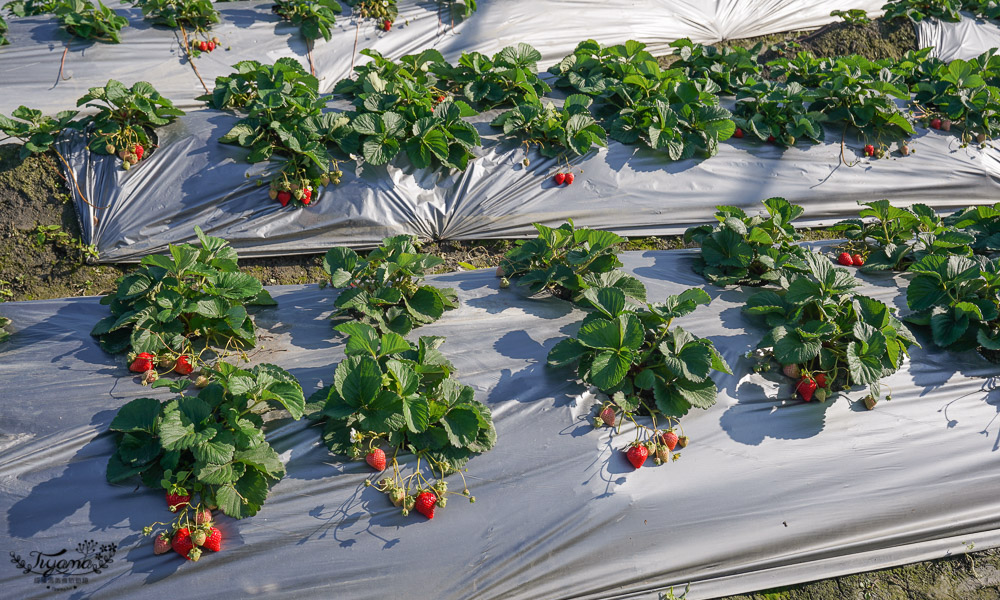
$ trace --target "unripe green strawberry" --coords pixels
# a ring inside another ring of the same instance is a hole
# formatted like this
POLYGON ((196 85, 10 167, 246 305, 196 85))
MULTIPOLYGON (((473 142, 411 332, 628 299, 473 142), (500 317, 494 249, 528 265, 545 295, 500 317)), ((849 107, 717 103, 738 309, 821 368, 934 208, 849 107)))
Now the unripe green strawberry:
POLYGON ((670 455, 670 450, 664 444, 659 444, 656 448, 656 457, 661 463, 669 461, 670 455))
POLYGON ((123 169, 127 171, 130 169, 131 165, 128 161, 124 161, 122 165, 123 169))
POLYGON ((818 388, 814 393, 814 397, 820 402, 824 402, 828 397, 828 391, 824 388, 818 388))
POLYGON ((689 442, 689 438, 686 436, 682 436, 678 438, 678 447, 683 448, 687 446, 689 442))
POLYGON ((505 278, 501 278, 500 283, 499 281, 499 286, 501 289, 505 289, 509 288, 510 284, 510 283, 509 279, 505 278))
POLYGON ((205 531, 199 529, 192 533, 191 539, 195 546, 202 546, 205 542, 207 538, 207 535, 205 531))
POLYGON ((276 189, 272 188, 269 191, 269 197, 272 201, 277 199, 278 192, 276 189))
POLYGON ((405 493, 402 488, 395 487, 389 490, 389 497, 394 506, 398 507, 402 505, 405 497, 405 493))
POLYGON ((200 389, 208 386, 212 382, 209 378, 203 375, 199 375, 195 381, 195 386, 200 389))

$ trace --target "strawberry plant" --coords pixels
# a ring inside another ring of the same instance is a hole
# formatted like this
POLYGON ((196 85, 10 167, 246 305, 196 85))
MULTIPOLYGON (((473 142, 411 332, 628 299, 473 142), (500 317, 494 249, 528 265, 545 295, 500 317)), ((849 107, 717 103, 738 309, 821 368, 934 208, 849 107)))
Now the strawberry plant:
POLYGON ((186 244, 169 247, 171 254, 145 256, 137 269, 119 278, 115 292, 101 298, 101 304, 110 306, 111 314, 97 322, 91 333, 108 353, 117 354, 130 350, 131 371, 145 373, 146 383, 156 381, 156 366, 184 375, 191 373, 210 349, 216 353, 253 347, 256 342, 255 327, 246 306, 276 304, 258 280, 238 270, 236 252, 222 239, 207 236, 196 226, 201 248, 186 244))
POLYGON ((606 122, 610 137, 624 144, 634 144, 641 141, 650 148, 666 152, 672 160, 689 158, 699 151, 708 156, 716 155, 719 142, 729 138, 736 131, 729 112, 718 104, 719 85, 709 79, 690 80, 681 68, 662 70, 653 56, 644 50, 645 45, 631 40, 624 44, 603 48, 591 39, 579 44, 572 54, 548 70, 557 77, 556 86, 572 88, 597 100, 595 114, 606 122))
POLYGON ((963 8, 961 0, 890 0, 881 8, 884 12, 882 19, 889 20, 905 17, 917 22, 929 18, 934 18, 948 22, 958 22, 962 16, 958 12, 963 8))
POLYGON ((331 27, 335 24, 336 16, 342 9, 341 5, 335 0, 276 0, 272 10, 284 19, 299 27, 302 37, 310 42, 320 38, 330 41, 332 34, 331 27))
POLYGON ((892 75, 885 69, 875 74, 867 72, 869 61, 860 57, 843 57, 835 60, 816 87, 816 97, 809 106, 810 110, 825 113, 830 122, 841 121, 858 129, 864 136, 873 135, 880 147, 884 147, 883 137, 906 137, 914 133, 912 125, 892 98, 910 100, 908 89, 901 77, 892 75))
POLYGON ((934 72, 916 84, 915 101, 930 108, 926 116, 948 119, 961 129, 963 142, 968 143, 975 140, 981 143, 1000 135, 1000 89, 995 86, 1000 74, 1000 57, 995 57, 991 51, 969 62, 957 59, 947 64, 940 64, 934 72), (987 77, 991 79, 988 84, 987 77))
POLYGON ((941 348, 959 351, 977 348, 986 355, 995 357, 1000 348, 1000 262, 982 257, 929 255, 910 265, 909 271, 916 275, 907 286, 907 305, 914 312, 906 318, 908 322, 930 328, 934 343, 941 348))
POLYGON ((216 508, 236 519, 256 515, 266 500, 270 485, 284 477, 285 469, 278 454, 269 444, 263 431, 265 415, 277 409, 287 411, 294 420, 303 416, 305 401, 301 386, 293 376, 275 365, 261 364, 245 370, 221 361, 210 372, 210 381, 194 395, 182 395, 163 401, 140 397, 124 405, 108 427, 114 432, 116 449, 107 465, 107 478, 110 483, 120 483, 137 476, 150 488, 163 488, 169 508, 173 511, 193 505, 193 496, 201 496, 200 506, 216 508))
POLYGON ((106 86, 90 88, 88 93, 77 101, 77 106, 85 105, 97 110, 97 114, 86 117, 81 122, 81 127, 89 126, 89 149, 97 154, 117 155, 123 160, 123 167, 127 169, 141 160, 146 149, 152 149, 155 145, 152 129, 166 124, 184 112, 174 107, 171 101, 163 97, 148 82, 137 82, 130 88, 115 80, 109 80, 106 86))
POLYGON ((910 264, 928 254, 972 256, 971 244, 976 240, 973 235, 944 224, 943 220, 926 205, 916 204, 909 208, 892 207, 887 200, 860 203, 866 207, 860 211, 860 218, 842 221, 834 225, 830 230, 842 232, 849 242, 841 245, 841 249, 853 255, 860 253, 865 259, 864 269, 869 271, 888 270, 906 270, 910 264))
POLYGON ((527 286, 532 293, 547 292, 564 299, 580 300, 584 291, 590 288, 614 287, 621 290, 633 303, 643 303, 647 297, 645 287, 639 280, 618 270, 622 265, 615 252, 615 246, 625 241, 622 237, 607 231, 577 228, 570 221, 557 228, 551 228, 537 223, 533 225, 539 233, 538 238, 516 241, 516 246, 507 252, 501 261, 500 270, 505 277, 517 277, 520 285, 527 286))
POLYGON ((13 0, 4 4, 4 8, 13 16, 22 17, 38 16, 52 13, 56 10, 57 0, 13 0))
POLYGON ((531 146, 535 146, 542 155, 548 157, 559 157, 568 152, 578 156, 586 154, 595 146, 602 147, 606 146, 607 133, 595 120, 588 109, 592 102, 590 97, 575 93, 567 98, 562 109, 558 109, 550 102, 544 105, 538 100, 528 100, 499 115, 491 122, 492 126, 502 128, 505 135, 518 136, 529 151, 531 146))
POLYGON ((749 314, 761 317, 770 330, 757 347, 764 362, 773 359, 783 366, 786 374, 796 381, 794 389, 806 402, 814 398, 823 401, 832 394, 856 385, 869 385, 869 396, 876 401, 881 395, 880 380, 898 370, 911 345, 917 344, 910 332, 885 304, 853 291, 862 284, 845 269, 833 266, 827 257, 810 251, 804 258, 807 269, 802 273, 789 273, 779 280, 779 290, 762 291, 749 298, 744 310, 749 314))
POLYGON ((135 6, 141 9, 144 18, 155 24, 162 25, 172 28, 178 28, 183 27, 195 31, 207 30, 220 21, 220 16, 210 0, 128 0, 135 6))
POLYGON ((536 74, 536 62, 541 59, 541 54, 529 44, 521 44, 505 48, 490 58, 478 52, 462 54, 457 65, 453 66, 441 60, 430 65, 433 73, 441 79, 440 88, 447 88, 450 92, 460 94, 472 106, 481 111, 502 106, 513 106, 526 102, 535 102, 552 89, 536 74))
POLYGON ((270 179, 269 196, 284 206, 293 201, 296 206, 310 205, 316 198, 318 189, 332 182, 337 185, 342 174, 327 145, 349 137, 348 119, 336 113, 322 112, 329 98, 319 95, 317 79, 306 72, 295 59, 281 58, 272 67, 253 61, 244 61, 236 64, 237 72, 217 78, 213 94, 200 97, 216 109, 243 108, 247 113, 218 141, 251 149, 246 159, 250 163, 269 161, 274 157, 282 158, 281 169, 270 179))
POLYGON ((759 43, 748 49, 743 47, 721 48, 693 43, 690 39, 684 38, 670 43, 670 47, 676 49, 673 54, 679 58, 671 64, 671 68, 684 68, 689 77, 698 77, 707 76, 719 86, 721 94, 732 95, 750 80, 761 78, 761 70, 758 58, 763 48, 763 44, 759 43))
POLYGON ((121 43, 119 32, 130 23, 127 19, 106 6, 99 0, 95 3, 88 0, 56 0, 52 12, 58 19, 62 27, 69 33, 79 38, 95 40, 112 43, 121 43))
POLYGON ((8 29, 8 24, 1 14, 0 16, 0 46, 8 45, 10 43, 6 36, 8 29))
POLYGON ((831 11, 830 16, 839 18, 844 22, 851 25, 865 25, 871 22, 871 20, 867 15, 867 11, 860 9, 851 9, 849 10, 835 10, 831 11))
POLYGON ((76 124, 73 121, 79 111, 62 111, 53 116, 43 116, 41 111, 21 106, 12 113, 10 118, 0 115, 0 131, 23 142, 19 155, 22 160, 32 154, 43 153, 51 149, 61 131, 67 128, 75 128, 76 124))
POLYGON ((792 204, 781 198, 770 198, 763 202, 767 212, 750 217, 739 207, 719 206, 715 218, 719 222, 717 226, 705 225, 689 228, 683 236, 686 243, 694 242, 700 245, 701 253, 694 269, 708 281, 718 286, 737 285, 758 286, 777 282, 788 272, 800 272, 805 269, 804 258, 806 251, 795 243, 802 237, 795 230, 791 222, 803 213, 802 207, 792 204))
POLYGON ((457 294, 451 288, 441 289, 428 284, 421 286, 421 280, 432 269, 444 263, 443 259, 432 255, 416 253, 413 236, 402 235, 384 239, 381 245, 363 258, 350 248, 336 247, 327 252, 322 265, 333 287, 343 288, 335 302, 336 311, 331 318, 337 319, 350 318, 369 324, 381 332, 393 332, 404 335, 415 327, 436 321, 444 312, 458 307, 457 294))
POLYGON ((822 112, 810 110, 806 106, 815 99, 815 94, 798 83, 781 84, 765 80, 758 82, 750 78, 737 92, 734 123, 741 131, 752 134, 762 141, 767 141, 784 146, 790 146, 802 139, 809 139, 818 143, 824 139, 824 129, 821 124, 828 118, 822 112))
POLYGON ((356 69, 359 77, 355 80, 343 80, 336 85, 334 91, 352 98, 357 110, 350 124, 358 138, 361 154, 366 162, 373 165, 386 165, 402 150, 413 165, 419 168, 437 167, 465 170, 473 157, 472 150, 481 144, 478 130, 461 118, 478 114, 464 101, 450 99, 448 90, 440 83, 435 71, 446 64, 438 51, 426 51, 418 55, 406 56, 398 64, 386 59, 372 49, 361 52, 372 58, 372 62, 356 69))
POLYGON ((732 136, 736 128, 730 112, 718 104, 717 92, 719 87, 711 81, 675 81, 663 87, 661 95, 641 100, 632 107, 621 109, 608 127, 611 138, 623 143, 633 144, 640 140, 651 149, 664 152, 673 160, 687 159, 698 153, 708 157, 714 156, 718 151, 718 143, 732 136))
MULTIPOLYGON (((416 345, 393 332, 381 333, 365 323, 348 322, 337 326, 337 330, 349 336, 345 349, 346 358, 338 364, 332 378, 333 384, 316 392, 308 401, 313 417, 324 421, 323 438, 332 453, 359 460, 363 457, 377 471, 390 470, 376 485, 405 515, 415 508, 429 518, 433 518, 434 508, 446 506, 447 475, 462 472, 470 458, 492 448, 497 438, 489 408, 475 399, 474 390, 454 379, 454 367, 438 349, 445 339, 438 337, 421 337, 416 345), (405 452, 417 458, 412 473, 404 476, 399 460, 405 452)), ((469 490, 463 485, 463 496, 469 497, 469 490)))
POLYGON ((651 303, 638 310, 629 307, 625 293, 617 288, 590 288, 582 296, 597 309, 583 320, 576 338, 563 339, 553 347, 546 360, 551 367, 576 366, 577 378, 611 396, 602 406, 595 426, 629 420, 636 425, 636 440, 631 446, 629 459, 637 469, 651 453, 663 462, 680 439, 673 432, 673 426, 692 408, 708 409, 715 404, 718 390, 710 375, 712 371, 731 373, 730 369, 710 340, 699 338, 678 327, 670 328, 673 320, 693 312, 698 306, 711 302, 705 291, 693 287, 678 295, 668 296, 663 303, 651 303), (652 427, 639 424, 635 418, 640 415, 650 416, 652 427))
POLYGON ((972 236, 975 240, 970 244, 973 251, 978 254, 988 254, 1000 251, 1000 203, 992 206, 981 205, 969 207, 958 211, 943 219, 943 224, 960 230, 972 236))

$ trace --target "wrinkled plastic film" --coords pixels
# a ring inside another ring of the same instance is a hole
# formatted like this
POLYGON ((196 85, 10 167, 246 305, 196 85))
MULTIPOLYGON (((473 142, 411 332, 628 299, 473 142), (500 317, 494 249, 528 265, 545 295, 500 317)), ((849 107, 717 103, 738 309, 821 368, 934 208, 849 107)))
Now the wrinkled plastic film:
MULTIPOLYGON (((119 407, 138 396, 168 397, 166 390, 142 388, 126 371, 125 359, 104 354, 87 332, 108 311, 91 298, 0 304, 0 314, 12 318, 14 334, 3 350, 0 414, 0 545, 21 555, 71 548, 86 539, 120 544, 116 560, 79 591, 109 599, 183 588, 193 597, 208 597, 222 579, 237 597, 297 598, 422 596, 449 599, 657 598, 659 591, 692 582, 692 600, 785 585, 1000 545, 1000 475, 994 467, 997 442, 995 367, 974 353, 952 354, 933 348, 925 332, 915 330, 922 345, 885 383, 894 397, 869 411, 844 397, 822 404, 793 401, 791 380, 776 374, 752 374, 743 355, 761 339, 766 329, 742 314, 747 297, 758 290, 724 290, 707 286, 691 269, 693 251, 623 253, 626 268, 644 281, 654 302, 692 286, 705 287, 714 301, 674 324, 711 339, 735 372, 718 378, 719 404, 707 410, 693 410, 681 421, 691 442, 676 463, 633 470, 620 451, 635 437, 628 427, 617 435, 589 424, 599 397, 573 381, 572 371, 545 367, 546 353, 558 341, 576 333, 584 313, 555 298, 532 299, 515 286, 501 292, 491 269, 430 277, 434 285, 456 288, 462 306, 413 334, 447 336, 443 348, 460 377, 493 412, 499 439, 494 449, 469 461, 467 479, 476 504, 455 497, 429 522, 419 516, 402 517, 385 496, 362 483, 373 474, 362 461, 346 462, 328 453, 315 426, 284 420, 270 421, 267 434, 289 470, 257 516, 237 522, 222 516, 223 551, 191 565, 175 555, 153 556, 152 539, 140 537, 142 526, 167 518, 162 491, 106 484, 103 471, 114 446, 107 427, 119 407)), ((255 362, 271 362, 292 371, 308 394, 331 379, 343 347, 327 319, 336 293, 313 285, 271 288, 279 306, 255 314, 263 335, 255 362)), ((866 275, 863 291, 905 312, 905 276, 866 275)), ((30 577, 10 565, 0 571, 0 586, 13 597, 48 597, 30 577)))

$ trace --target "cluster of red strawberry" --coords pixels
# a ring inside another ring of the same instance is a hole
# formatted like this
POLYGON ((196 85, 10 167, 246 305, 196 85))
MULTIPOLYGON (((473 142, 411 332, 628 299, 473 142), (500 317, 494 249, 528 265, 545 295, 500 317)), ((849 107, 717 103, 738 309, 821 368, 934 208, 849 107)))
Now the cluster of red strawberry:
POLYGON ((950 131, 952 123, 950 119, 943 119, 936 117, 931 119, 929 124, 931 129, 939 129, 945 131, 950 131))
POLYGON ((280 203, 282 207, 286 207, 291 201, 294 198, 302 204, 307 206, 311 203, 313 195, 313 187, 308 185, 300 187, 292 185, 292 189, 279 190, 271 188, 269 195, 272 200, 276 200, 280 203))
MULTIPOLYGON (((151 384, 159 378, 156 366, 169 372, 171 371, 179 375, 189 375, 195 370, 187 355, 180 355, 175 358, 167 356, 158 359, 152 353, 142 352, 136 355, 129 366, 129 371, 143 374, 143 384, 151 384)), ((199 376, 195 384, 199 387, 205 387, 209 381, 203 376, 199 376)))
POLYGON ((782 370, 785 375, 797 381, 795 388, 795 392, 799 394, 804 401, 809 402, 814 398, 823 403, 829 396, 831 391, 828 384, 833 382, 828 382, 826 373, 821 372, 811 373, 802 373, 798 365, 793 364, 783 366, 782 370))
POLYGON ((391 30, 392 26, 392 21, 388 20, 384 20, 381 26, 382 29, 387 32, 391 30))
POLYGON ((863 266, 865 263, 865 258, 860 254, 856 253, 852 255, 847 251, 839 253, 838 258, 838 263, 844 266, 863 266))
POLYGON ((636 441, 629 445, 625 451, 627 459, 635 469, 641 468, 650 455, 654 457, 655 464, 660 465, 671 460, 677 460, 680 454, 671 454, 676 447, 685 448, 689 442, 686 436, 677 436, 673 430, 669 430, 645 442, 636 441))
POLYGON ((575 179, 574 173, 570 172, 567 173, 559 172, 553 176, 553 180, 556 186, 560 186, 564 184, 568 185, 572 185, 575 179))
POLYGON ((433 100, 435 104, 439 104, 445 102, 447 98, 445 95, 439 95, 435 97, 434 96, 433 100))
POLYGON ((885 152, 881 146, 877 147, 871 144, 866 144, 863 149, 864 154, 868 157, 872 157, 878 159, 883 157, 885 152))
MULTIPOLYGON (((671 454, 676 447, 685 448, 690 440, 685 436, 679 436, 671 429, 662 433, 656 432, 651 439, 644 442, 636 441, 629 445, 625 451, 627 460, 637 469, 641 468, 649 457, 653 455, 655 464, 660 465, 671 460, 677 460, 681 454, 671 454)), ((609 404, 603 408, 594 422, 594 427, 599 427, 603 424, 608 427, 615 427, 618 416, 613 406, 609 404)))
MULTIPOLYGON (((123 149, 118 152, 118 155, 123 161, 122 165, 124 170, 129 170, 133 165, 138 163, 142 158, 144 154, 144 147, 140 144, 136 144, 131 151, 123 149)), ((114 149, 111 145, 110 149, 114 149)))
MULTIPOLYGON (((387 477, 381 480, 377 487, 388 495, 394 506, 401 507, 403 516, 407 516, 411 510, 415 510, 429 519, 433 519, 436 507, 446 507, 447 482, 441 478, 428 488, 418 490, 413 494, 408 494, 406 489, 399 485, 396 479, 387 477)), ((381 448, 374 448, 367 453, 365 457, 367 464, 377 471, 384 471, 387 465, 385 453, 381 448)), ((475 497, 471 496, 466 488, 461 494, 469 498, 470 502, 475 502, 475 497)), ((370 482, 366 481, 366 485, 370 485, 370 482)))
POLYGON ((222 533, 214 524, 211 510, 207 508, 200 508, 196 510, 195 519, 193 523, 187 518, 186 509, 189 508, 190 496, 167 492, 167 501, 169 508, 174 511, 181 507, 185 508, 184 523, 180 519, 172 526, 172 532, 165 531, 158 534, 154 540, 154 553, 158 555, 173 549, 176 553, 188 560, 197 562, 201 557, 204 549, 214 552, 221 552, 222 533))
POLYGON ((203 52, 213 52, 216 48, 221 46, 221 43, 217 37, 210 40, 203 40, 199 42, 194 43, 194 46, 198 49, 203 52))

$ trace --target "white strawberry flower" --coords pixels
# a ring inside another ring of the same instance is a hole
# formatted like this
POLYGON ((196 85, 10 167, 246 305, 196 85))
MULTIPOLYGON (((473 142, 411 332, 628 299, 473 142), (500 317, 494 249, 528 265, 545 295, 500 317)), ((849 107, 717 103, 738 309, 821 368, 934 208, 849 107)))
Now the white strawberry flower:
POLYGON ((363 436, 355 430, 356 429, 351 428, 350 433, 350 441, 353 443, 357 443, 363 441, 363 436))

